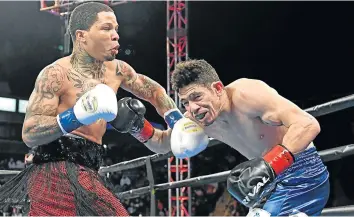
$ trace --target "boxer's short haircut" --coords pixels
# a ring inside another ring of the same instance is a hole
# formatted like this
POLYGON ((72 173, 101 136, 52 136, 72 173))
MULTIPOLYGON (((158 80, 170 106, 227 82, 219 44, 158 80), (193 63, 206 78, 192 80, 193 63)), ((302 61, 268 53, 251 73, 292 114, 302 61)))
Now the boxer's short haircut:
POLYGON ((114 12, 110 7, 102 3, 96 2, 87 2, 89 3, 84 3, 76 7, 72 12, 70 16, 69 27, 68 26, 73 42, 74 40, 75 42, 76 38, 75 32, 78 30, 89 30, 95 22, 97 18, 98 13, 103 12, 114 12))
POLYGON ((220 81, 219 77, 216 72, 216 71, 209 63, 204 60, 189 60, 187 61, 179 62, 176 66, 176 68, 172 74, 171 82, 173 90, 178 91, 182 88, 191 84, 195 84, 202 85, 209 88, 210 84, 214 82, 220 81))

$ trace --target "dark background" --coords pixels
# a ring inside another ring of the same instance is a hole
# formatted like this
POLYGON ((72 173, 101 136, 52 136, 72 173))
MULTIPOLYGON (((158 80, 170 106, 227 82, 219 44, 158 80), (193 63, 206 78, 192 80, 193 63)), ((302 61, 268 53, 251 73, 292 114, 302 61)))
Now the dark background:
MULTIPOLYGON (((353 93, 354 51, 354 32, 353 28, 354 18, 354 2, 196 2, 189 2, 189 57, 194 58, 203 58, 214 66, 225 85, 241 77, 261 79, 273 87, 282 95, 305 108, 353 93)), ((36 76, 42 68, 61 56, 58 46, 63 45, 63 30, 64 20, 57 16, 39 10, 39 2, 0 1, 0 80, 9 84, 10 92, 1 94, 27 99, 31 93, 36 76)), ((167 88, 166 43, 166 2, 133 2, 114 7, 120 27, 119 32, 122 51, 128 48, 134 49, 134 54, 128 56, 120 52, 117 58, 124 60, 133 66, 138 73, 146 74, 167 88)), ((353 117, 353 108, 317 118, 321 124, 322 130, 315 142, 318 149, 321 150, 352 143, 353 139, 352 123, 353 117)), ((331 183, 339 182, 345 190, 344 196, 352 199, 354 192, 350 183, 353 183, 353 157, 349 157, 338 162, 327 163, 331 173, 331 183)), ((130 152, 129 159, 152 153, 135 142, 127 135, 121 135, 120 143, 114 142, 118 136, 108 133, 105 139, 123 149, 139 148, 139 152, 130 152), (135 143, 127 148, 128 143, 135 143)), ((163 124, 163 119, 158 116, 154 108, 146 103, 148 109, 147 116, 149 120, 163 124)), ((118 97, 130 95, 122 90, 118 92, 118 97)), ((350 202, 338 202, 339 198, 335 204, 345 204, 350 202)))
MULTIPOLYGON (((189 2, 189 58, 202 58, 214 65, 225 85, 241 77, 257 78, 263 80, 275 88, 285 97, 299 102, 317 99, 326 101, 332 97, 337 97, 351 93, 353 89, 352 78, 354 49, 352 24, 354 16, 352 12, 354 2, 197 2, 189 2)), ((0 80, 8 81, 13 95, 28 98, 37 75, 42 68, 62 55, 57 46, 62 45, 64 19, 46 12, 39 12, 39 2, 2 2, 0 4, 0 80)), ((148 75, 165 87, 167 86, 166 69, 166 2, 133 2, 114 7, 120 26, 120 42, 124 51, 127 47, 135 49, 135 54, 130 56, 120 52, 117 58, 127 61, 140 73, 148 75)), ((154 111, 149 112, 149 117, 162 121, 154 111)))

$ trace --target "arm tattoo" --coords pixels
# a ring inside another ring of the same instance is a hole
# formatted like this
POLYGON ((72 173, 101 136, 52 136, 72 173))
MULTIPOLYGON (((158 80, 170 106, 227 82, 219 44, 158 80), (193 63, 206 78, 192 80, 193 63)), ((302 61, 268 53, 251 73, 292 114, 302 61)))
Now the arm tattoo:
POLYGON ((157 100, 157 104, 162 106, 162 107, 167 109, 168 110, 172 109, 177 107, 175 103, 172 98, 168 97, 167 94, 163 94, 165 95, 159 95, 156 100, 157 100))
POLYGON ((62 70, 60 66, 49 66, 42 70, 37 79, 34 90, 30 98, 28 108, 27 106, 26 120, 33 115, 38 114, 43 114, 49 111, 49 115, 51 115, 53 107, 58 107, 50 103, 58 92, 62 89, 64 81, 64 75, 62 70))
MULTIPOLYGON (((29 118, 33 120, 33 123, 23 130, 24 134, 24 139, 28 142, 35 142, 39 140, 46 140, 43 138, 47 138, 58 137, 62 134, 62 132, 60 128, 57 123, 56 118, 55 116, 46 116, 36 115, 29 118)), ((55 111, 56 113, 56 108, 55 111)))
POLYGON ((174 102, 166 93, 162 86, 155 81, 146 76, 141 74, 137 74, 130 66, 121 61, 119 61, 118 69, 116 74, 119 75, 126 76, 125 83, 124 83, 127 88, 129 92, 133 93, 134 95, 151 103, 156 107, 160 114, 165 112, 172 108, 176 108, 176 104, 174 102))
POLYGON ((29 104, 27 108, 23 131, 24 139, 28 142, 35 142, 39 140, 44 140, 45 142, 47 138, 59 137, 61 134, 61 130, 57 123, 56 118, 57 109, 59 101, 58 95, 63 88, 65 78, 65 74, 60 66, 56 65, 51 65, 42 70, 38 77, 36 81, 35 87, 29 100, 29 104))

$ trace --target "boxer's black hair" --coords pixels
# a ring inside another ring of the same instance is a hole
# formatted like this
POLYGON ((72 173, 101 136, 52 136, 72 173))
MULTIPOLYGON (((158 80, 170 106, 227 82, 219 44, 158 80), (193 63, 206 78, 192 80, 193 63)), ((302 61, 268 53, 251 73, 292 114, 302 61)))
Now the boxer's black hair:
POLYGON ((98 13, 103 12, 113 12, 112 8, 102 3, 96 2, 88 2, 80 5, 75 8, 72 12, 70 16, 69 27, 68 26, 73 41, 77 40, 76 39, 76 34, 75 34, 77 30, 89 30, 93 24, 94 24, 97 19, 97 17, 98 13))
POLYGON ((186 60, 188 61, 179 62, 176 66, 176 68, 172 74, 171 82, 173 90, 177 91, 182 88, 190 84, 196 84, 203 85, 207 87, 213 82, 220 81, 219 77, 215 70, 207 61, 203 60, 186 60))

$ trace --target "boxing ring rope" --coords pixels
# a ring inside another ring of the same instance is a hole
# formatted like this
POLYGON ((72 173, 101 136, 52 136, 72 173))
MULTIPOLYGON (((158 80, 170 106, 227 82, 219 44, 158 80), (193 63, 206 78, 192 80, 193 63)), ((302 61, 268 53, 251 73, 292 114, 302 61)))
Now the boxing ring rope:
MULTIPOLYGON (((146 165, 146 161, 148 157, 153 162, 164 160, 165 160, 173 156, 173 152, 168 152, 170 153, 162 154, 155 154, 148 156, 146 156, 127 161, 122 162, 108 166, 102 167, 100 167, 99 172, 101 174, 118 171, 130 169, 146 165)), ((208 148, 217 145, 221 143, 217 140, 213 138, 209 138, 209 141, 208 148)))
POLYGON ((16 171, 18 170, 14 171, 16 170, 0 170, 0 175, 16 175, 20 173, 22 171, 16 171))
MULTIPOLYGON (((137 189, 134 189, 116 194, 119 198, 124 199, 129 198, 133 198, 139 195, 148 193, 152 191, 160 191, 174 188, 189 187, 198 186, 217 182, 221 182, 226 181, 229 174, 231 170, 208 175, 200 176, 180 181, 173 182, 154 185, 152 189, 151 186, 142 187, 137 189)), ((330 149, 321 151, 318 152, 322 160, 326 162, 343 158, 350 155, 354 155, 354 144, 347 145, 330 149)))
POLYGON ((327 208, 322 211, 321 216, 354 216, 354 206, 352 205, 348 205, 350 206, 343 206, 327 208))
MULTIPOLYGON (((142 187, 137 189, 133 189, 128 191, 117 193, 115 194, 121 199, 133 198, 140 195, 150 193, 152 198, 151 205, 152 213, 156 213, 154 211, 155 192, 175 188, 199 186, 205 184, 226 181, 226 180, 231 170, 192 178, 180 181, 158 184, 154 184, 154 180, 151 163, 167 159, 174 155, 170 152, 165 154, 156 154, 139 158, 100 168, 99 171, 100 175, 107 173, 120 171, 134 168, 146 165, 148 179, 149 181, 149 186, 142 187)), ((317 117, 332 113, 352 107, 354 107, 354 94, 348 96, 333 100, 323 104, 317 105, 304 110, 315 117, 317 117)), ((324 162, 327 162, 340 159, 354 154, 354 144, 351 144, 343 146, 329 149, 318 152, 324 162)), ((321 215, 328 216, 343 215, 354 216, 354 206, 345 206, 343 207, 336 207, 324 209, 321 215)), ((0 170, 0 175, 14 175, 19 173, 22 171, 0 170)), ((210 147, 223 143, 210 137, 208 147, 210 147)))
MULTIPOLYGON (((317 117, 332 113, 352 107, 354 107, 354 94, 348 96, 336 99, 323 104, 317 105, 304 110, 316 117, 317 117)), ((99 173, 102 174, 110 172, 114 172, 139 167, 145 165, 147 157, 148 157, 154 162, 167 159, 174 155, 170 152, 166 154, 156 154, 135 159, 108 166, 102 167, 99 169, 99 173)), ((211 138, 209 140, 208 148, 221 143, 218 140, 211 138)))
MULTIPOLYGON (((180 181, 166 183, 154 185, 154 179, 152 175, 148 176, 149 186, 144 187, 124 192, 116 193, 116 194, 120 199, 136 197, 142 194, 150 193, 151 198, 151 202, 150 206, 151 210, 151 215, 155 215, 155 204, 152 202, 155 201, 155 192, 175 188, 199 186, 200 185, 211 183, 226 181, 230 171, 225 171, 217 173, 188 179, 180 181)), ((135 168, 141 166, 146 165, 147 174, 152 174, 151 160, 154 162, 166 159, 174 155, 170 152, 166 154, 157 154, 144 157, 100 168, 99 173, 101 174, 135 168)), ((343 110, 354 106, 354 94, 340 98, 318 105, 317 105, 304 110, 313 116, 317 117, 343 110)), ((320 151, 319 154, 324 162, 336 160, 354 154, 354 144, 338 147, 326 150, 320 151)), ((354 215, 354 206, 350 207, 338 207, 326 209, 323 210, 323 214, 329 216, 338 215, 343 208, 343 214, 354 215)), ((208 147, 220 144, 220 141, 211 138, 208 147)))

